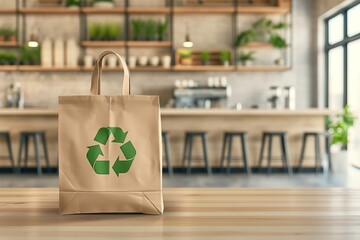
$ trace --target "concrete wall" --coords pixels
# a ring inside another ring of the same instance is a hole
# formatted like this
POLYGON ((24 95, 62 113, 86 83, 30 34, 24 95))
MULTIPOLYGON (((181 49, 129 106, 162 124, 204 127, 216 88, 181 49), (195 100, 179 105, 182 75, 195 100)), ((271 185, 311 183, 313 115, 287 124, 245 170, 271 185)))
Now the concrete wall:
MULTIPOLYGON (((314 23, 315 9, 315 0, 293 0, 293 7, 294 11, 292 29, 293 33, 292 52, 292 69, 284 72, 156 72, 133 72, 131 76, 133 94, 160 94, 163 106, 171 98, 173 84, 176 79, 192 79, 201 83, 206 83, 208 76, 226 76, 233 90, 233 95, 230 100, 230 105, 240 101, 245 108, 254 105, 264 106, 268 95, 268 88, 272 85, 286 86, 291 85, 296 87, 297 101, 297 108, 303 108, 315 106, 316 100, 314 89, 316 89, 316 80, 314 76, 315 60, 312 53, 316 50, 313 43, 315 30, 314 23)), ((20 81, 24 87, 26 104, 30 106, 53 107, 57 106, 57 99, 58 95, 89 94, 91 72, 42 73, 28 72, 0 72, 0 99, 4 98, 6 88, 14 81, 20 81)), ((195 44, 204 48, 231 48, 231 21, 230 16, 204 15, 200 16, 175 16, 175 46, 180 46, 183 40, 186 22, 190 24, 191 36, 195 44)), ((77 17, 61 16, 61 22, 59 17, 51 17, 44 22, 42 16, 29 16, 27 20, 29 30, 40 23, 41 33, 55 37, 59 32, 65 36, 75 35, 78 30, 77 17)), ((115 95, 120 93, 120 88, 121 73, 107 72, 103 74, 102 93, 106 94, 115 95)), ((140 49, 139 52, 130 53, 135 55, 145 53, 146 49, 140 49)), ((4 25, 8 20, 1 16, 0 24, 4 25)), ((159 55, 164 54, 160 51, 159 55)), ((244 26, 240 24, 239 28, 244 26)))

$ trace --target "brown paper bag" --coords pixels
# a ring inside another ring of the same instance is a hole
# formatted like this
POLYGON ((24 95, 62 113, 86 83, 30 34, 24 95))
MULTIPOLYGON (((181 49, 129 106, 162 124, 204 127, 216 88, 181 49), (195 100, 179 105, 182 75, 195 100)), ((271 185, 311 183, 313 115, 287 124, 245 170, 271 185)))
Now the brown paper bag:
POLYGON ((91 95, 83 96, 59 96, 59 182, 60 192, 59 213, 64 214, 89 213, 111 213, 120 212, 127 213, 131 212, 153 214, 162 214, 163 210, 162 185, 161 142, 161 131, 159 101, 159 96, 135 96, 130 94, 129 72, 126 63, 122 57, 111 51, 106 51, 99 55, 93 74, 91 85, 91 95), (100 77, 103 58, 109 54, 115 54, 119 59, 123 67, 124 73, 122 96, 100 96, 100 77))

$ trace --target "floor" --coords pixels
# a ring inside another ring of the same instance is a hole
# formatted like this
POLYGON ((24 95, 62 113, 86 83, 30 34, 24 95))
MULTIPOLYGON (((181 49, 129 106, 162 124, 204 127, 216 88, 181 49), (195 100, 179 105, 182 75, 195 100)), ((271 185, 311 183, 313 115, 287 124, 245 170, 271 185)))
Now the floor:
MULTIPOLYGON (((236 187, 259 188, 320 188, 335 187, 356 188, 360 188, 360 169, 354 167, 349 164, 346 170, 342 172, 336 172, 331 174, 325 173, 321 173, 317 174, 313 173, 307 173, 295 174, 292 176, 282 173, 268 175, 264 174, 253 174, 249 177, 241 173, 234 173, 229 175, 221 174, 213 174, 212 176, 208 176, 205 174, 194 174, 190 175, 182 174, 176 174, 170 178, 167 174, 164 174, 163 181, 163 187, 236 187)), ((57 174, 43 174, 42 176, 38 176, 35 174, 4 174, 0 174, 0 187, 58 187, 58 178, 57 174)))

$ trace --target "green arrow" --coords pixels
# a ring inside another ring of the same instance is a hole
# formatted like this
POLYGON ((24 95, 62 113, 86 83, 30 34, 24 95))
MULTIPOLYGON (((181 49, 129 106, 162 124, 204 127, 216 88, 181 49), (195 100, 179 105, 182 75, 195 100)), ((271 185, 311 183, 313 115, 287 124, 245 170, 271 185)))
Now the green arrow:
POLYGON ((114 140, 111 142, 118 143, 122 143, 124 142, 128 132, 124 132, 121 128, 117 127, 109 127, 110 130, 114 137, 114 140))
POLYGON ((109 174, 109 168, 110 164, 108 160, 103 160, 105 161, 96 161, 93 167, 94 171, 98 174, 109 174))
POLYGON ((104 145, 106 144, 109 138, 110 134, 110 132, 108 128, 104 127, 103 127, 99 129, 94 139, 96 141, 104 145))
POLYGON ((119 173, 124 173, 128 172, 131 166, 136 154, 136 151, 131 141, 128 141, 120 147, 120 148, 126 159, 127 160, 121 160, 120 162, 119 156, 113 165, 112 167, 115 173, 119 176, 119 173))
POLYGON ((95 162, 99 155, 100 155, 104 156, 102 151, 99 145, 96 145, 87 147, 88 149, 87 155, 86 155, 88 160, 93 168, 95 162))

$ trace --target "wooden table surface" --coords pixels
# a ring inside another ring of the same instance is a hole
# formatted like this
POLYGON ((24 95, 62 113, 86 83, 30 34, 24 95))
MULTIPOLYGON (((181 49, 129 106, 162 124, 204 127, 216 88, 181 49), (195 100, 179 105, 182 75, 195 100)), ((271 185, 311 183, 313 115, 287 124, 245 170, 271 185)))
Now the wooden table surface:
POLYGON ((165 214, 161 216, 134 214, 106 214, 72 215, 62 216, 58 214, 58 189, 51 188, 35 189, 18 189, 0 189, 0 239, 149 239, 256 239, 282 239, 286 240, 309 239, 342 239, 351 240, 360 239, 360 190, 330 189, 206 189, 183 188, 164 189, 165 214))

